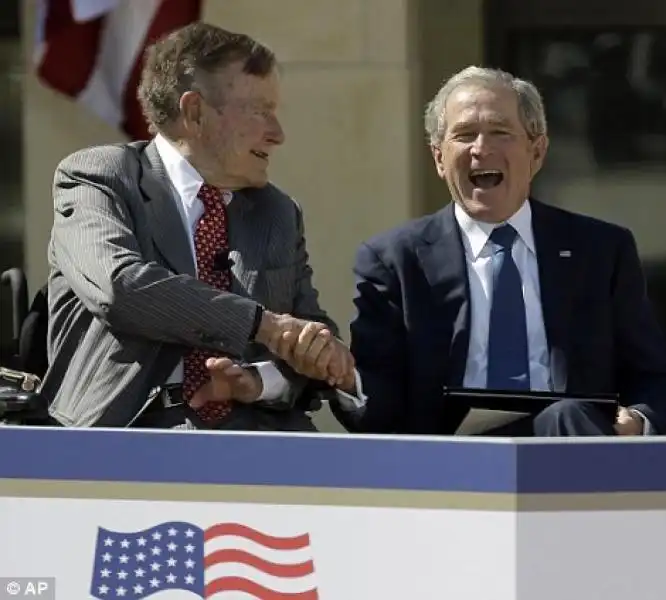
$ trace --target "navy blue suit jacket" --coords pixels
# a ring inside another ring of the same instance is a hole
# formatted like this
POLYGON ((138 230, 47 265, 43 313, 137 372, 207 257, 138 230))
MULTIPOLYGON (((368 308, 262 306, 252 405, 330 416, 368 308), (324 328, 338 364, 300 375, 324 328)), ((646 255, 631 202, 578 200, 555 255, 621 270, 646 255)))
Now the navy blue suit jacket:
MULTIPOLYGON (((468 352, 470 325, 470 302, 468 278, 461 236, 451 203, 440 211, 379 235, 360 246, 356 258, 355 316, 351 324, 351 346, 368 400, 364 414, 345 413, 333 402, 332 407, 337 417, 349 430, 382 433, 453 434, 466 415, 466 409, 448 404, 442 399, 443 385, 462 386, 468 352)), ((533 227, 539 270, 542 307, 551 360, 551 374, 555 391, 574 393, 619 393, 623 406, 633 405, 645 414, 660 433, 666 433, 666 343, 648 300, 635 240, 628 229, 531 200, 533 227)))

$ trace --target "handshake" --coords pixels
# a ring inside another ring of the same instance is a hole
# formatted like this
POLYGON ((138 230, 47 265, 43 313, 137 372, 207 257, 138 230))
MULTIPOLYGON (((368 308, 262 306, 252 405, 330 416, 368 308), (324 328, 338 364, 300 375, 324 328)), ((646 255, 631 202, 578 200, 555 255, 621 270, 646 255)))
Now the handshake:
MULTIPOLYGON (((275 314, 265 310, 255 340, 265 346, 275 355, 286 362, 297 372, 310 378, 324 381, 346 392, 355 393, 355 379, 354 360, 349 349, 335 337, 325 324, 296 318, 286 314, 275 314)), ((262 392, 263 385, 256 371, 241 367, 229 358, 210 358, 205 362, 211 376, 209 382, 200 387, 190 400, 190 406, 196 409, 209 402, 215 402, 233 400, 243 403, 254 403, 262 392)))
POLYGON ((287 314, 277 314, 265 311, 255 339, 266 347, 275 355, 286 362, 296 371, 310 378, 325 381, 330 385, 351 392, 355 386, 354 360, 349 349, 322 323, 299 319, 287 314))

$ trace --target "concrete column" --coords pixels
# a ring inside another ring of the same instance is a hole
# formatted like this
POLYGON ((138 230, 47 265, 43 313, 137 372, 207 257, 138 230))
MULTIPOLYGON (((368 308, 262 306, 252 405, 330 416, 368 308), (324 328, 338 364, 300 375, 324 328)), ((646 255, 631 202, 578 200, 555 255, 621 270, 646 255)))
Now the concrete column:
POLYGON ((417 212, 429 213, 436 211, 450 201, 450 197, 447 186, 436 174, 432 158, 427 145, 422 117, 427 103, 433 98, 444 81, 458 71, 469 65, 483 65, 483 0, 418 0, 414 23, 414 40, 417 45, 418 65, 420 74, 418 86, 415 92, 418 99, 416 110, 422 143, 419 148, 417 162, 415 166, 416 177, 420 184, 420 194, 415 205, 417 212))

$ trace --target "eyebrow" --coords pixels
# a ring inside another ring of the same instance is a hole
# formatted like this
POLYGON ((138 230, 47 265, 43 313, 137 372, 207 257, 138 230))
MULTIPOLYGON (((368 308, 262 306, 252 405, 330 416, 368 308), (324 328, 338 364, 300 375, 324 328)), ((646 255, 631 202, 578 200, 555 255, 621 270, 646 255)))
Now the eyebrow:
MULTIPOLYGON (((479 121, 469 121, 465 122, 459 122, 455 124, 451 127, 451 131, 454 132, 464 131, 472 129, 479 125, 479 121)), ((491 119, 486 123, 492 126, 499 127, 509 128, 513 126, 511 122, 505 119, 491 119)))

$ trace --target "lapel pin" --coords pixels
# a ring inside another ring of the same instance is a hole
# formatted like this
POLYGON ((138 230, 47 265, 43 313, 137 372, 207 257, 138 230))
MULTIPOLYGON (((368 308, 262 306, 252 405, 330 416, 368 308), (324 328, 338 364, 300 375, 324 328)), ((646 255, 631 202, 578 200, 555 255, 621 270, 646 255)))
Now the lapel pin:
POLYGON ((563 258, 570 258, 572 255, 570 250, 562 250, 560 251, 559 252, 559 256, 563 258))

